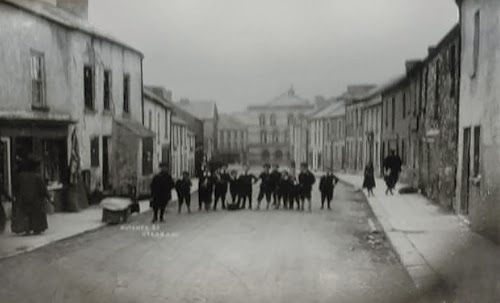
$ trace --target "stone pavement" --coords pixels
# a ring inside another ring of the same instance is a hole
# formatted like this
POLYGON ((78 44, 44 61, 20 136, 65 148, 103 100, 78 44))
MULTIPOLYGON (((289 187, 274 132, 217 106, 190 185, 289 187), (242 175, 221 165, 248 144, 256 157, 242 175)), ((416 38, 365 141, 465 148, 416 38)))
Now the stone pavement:
MULTIPOLYGON (((383 179, 376 179, 375 197, 367 197, 371 207, 400 258, 402 263, 418 288, 424 290, 442 282, 455 292, 455 302, 500 302, 500 248, 489 240, 471 231, 465 223, 454 214, 444 211, 438 206, 419 194, 400 194, 395 192, 394 196, 385 196, 385 185, 383 179)), ((355 186, 360 190, 363 180, 362 176, 355 175, 337 174, 340 179, 355 186)), ((398 184, 397 190, 405 185, 398 184)))
MULTIPOLYGON (((96 205, 88 208, 77 213, 57 213, 48 215, 48 223, 49 227, 47 231, 40 235, 32 235, 26 236, 13 234, 10 229, 10 221, 7 221, 6 231, 0 235, 0 259, 9 257, 34 250, 54 242, 72 237, 104 227, 106 224, 101 222, 102 216, 102 209, 96 205)), ((141 214, 150 210, 149 201, 140 201, 140 208, 141 214)), ((177 206, 177 196, 174 190, 173 193, 172 202, 169 206, 170 209, 177 206)), ((192 193, 198 191, 198 179, 193 179, 192 193)))

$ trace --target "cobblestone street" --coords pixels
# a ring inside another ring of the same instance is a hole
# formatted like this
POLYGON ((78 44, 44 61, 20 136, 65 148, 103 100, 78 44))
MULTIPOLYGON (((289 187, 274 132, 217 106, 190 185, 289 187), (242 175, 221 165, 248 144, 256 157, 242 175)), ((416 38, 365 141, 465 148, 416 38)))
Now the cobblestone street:
MULTIPOLYGON (((8 302, 394 302, 409 302, 409 296, 415 291, 411 281, 383 237, 369 237, 371 212, 362 195, 343 185, 338 185, 332 211, 321 211, 317 195, 313 199, 313 213, 275 210, 197 213, 176 215, 171 208, 165 224, 151 226, 149 213, 136 217, 130 225, 114 226, 57 243, 27 254, 5 260, 0 263, 1 277, 0 298, 9 298, 8 302)), ((196 194, 192 204, 197 207, 196 194)))

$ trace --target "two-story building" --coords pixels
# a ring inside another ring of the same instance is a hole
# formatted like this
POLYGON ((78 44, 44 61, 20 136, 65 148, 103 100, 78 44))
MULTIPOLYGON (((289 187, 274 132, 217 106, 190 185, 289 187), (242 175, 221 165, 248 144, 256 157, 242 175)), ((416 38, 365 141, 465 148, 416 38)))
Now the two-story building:
POLYGON ((500 157, 500 131, 499 127, 500 115, 499 105, 500 95, 500 68, 499 48, 500 26, 498 19, 500 12, 500 2, 491 0, 484 1, 474 0, 456 0, 460 10, 461 44, 459 133, 458 149, 459 155, 457 174, 457 208, 461 214, 468 218, 473 229, 486 235, 498 242, 500 241, 500 226, 498 201, 500 201, 500 168, 498 164, 500 157))
MULTIPOLYGON (((33 154, 40 158, 42 163, 42 174, 53 191, 60 192, 84 183, 88 191, 112 189, 118 181, 137 184, 143 175, 136 172, 142 170, 142 161, 134 161, 137 166, 130 174, 120 170, 119 155, 125 155, 127 151, 117 151, 114 128, 124 126, 134 129, 134 135, 149 137, 154 135, 142 127, 142 52, 100 31, 87 22, 87 0, 59 1, 1 0, 0 5, 0 27, 3 35, 0 41, 0 68, 3 77, 0 83, 0 139, 2 143, 2 183, 12 193, 21 161, 28 155, 33 154)), ((132 153, 143 154, 141 145, 136 145, 132 153)), ((57 204, 56 209, 65 207, 57 204)))

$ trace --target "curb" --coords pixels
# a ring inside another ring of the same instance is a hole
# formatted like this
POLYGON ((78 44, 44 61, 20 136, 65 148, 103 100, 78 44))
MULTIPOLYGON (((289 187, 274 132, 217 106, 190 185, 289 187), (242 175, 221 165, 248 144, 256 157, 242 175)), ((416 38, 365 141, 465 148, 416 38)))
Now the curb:
MULTIPOLYGON (((417 290, 421 290, 430 288, 444 280, 434 271, 413 244, 402 231, 395 230, 389 221, 387 214, 376 198, 369 199, 364 191, 361 190, 365 198, 373 213, 379 222, 382 228, 402 265, 410 277, 417 290)), ((356 189, 360 189, 360 187, 339 177, 340 181, 341 182, 356 189)))
MULTIPOLYGON (((94 232, 109 226, 109 224, 100 222, 102 223, 100 225, 92 228, 83 230, 79 232, 51 241, 30 246, 25 249, 1 256, 0 257, 0 261, 17 256, 28 253, 49 245, 74 238, 89 233, 94 232)), ((137 215, 137 216, 144 215, 153 211, 151 208, 148 208, 137 215)), ((198 192, 198 189, 196 189, 191 192, 192 195, 198 192)), ((178 199, 170 201, 172 202, 178 202, 178 199)), ((170 208, 173 206, 169 207, 170 208)))

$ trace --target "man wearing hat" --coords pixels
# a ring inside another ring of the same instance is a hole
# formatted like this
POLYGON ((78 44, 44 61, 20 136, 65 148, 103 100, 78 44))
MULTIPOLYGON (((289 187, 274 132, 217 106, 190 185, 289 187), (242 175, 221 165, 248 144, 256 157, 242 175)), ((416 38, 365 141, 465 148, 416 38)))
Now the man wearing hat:
POLYGON ((331 202, 333 198, 334 188, 336 184, 337 184, 339 180, 333 173, 332 168, 328 169, 326 174, 322 178, 321 176, 319 187, 321 194, 321 209, 324 209, 324 205, 325 201, 327 202, 327 206, 330 211, 331 207, 331 202))
POLYGON ((260 206, 263 198, 266 197, 267 205, 267 209, 269 209, 273 188, 272 190, 271 182, 270 165, 265 163, 264 167, 264 171, 260 174, 259 179, 261 180, 260 189, 257 201, 258 202, 257 209, 260 209, 260 206))
POLYGON ((308 201, 308 207, 309 211, 312 211, 311 200, 312 187, 316 181, 316 180, 313 174, 309 171, 307 163, 302 163, 301 166, 301 172, 298 179, 300 186, 301 211, 302 210, 304 210, 305 199, 306 200, 308 201))
POLYGON ((275 164, 271 173, 270 174, 270 185, 273 198, 273 206, 278 207, 280 202, 279 189, 280 182, 281 178, 281 174, 279 171, 279 165, 275 164))
POLYGON ((164 222, 164 215, 165 209, 168 203, 171 199, 171 192, 175 185, 173 180, 171 176, 168 171, 168 163, 162 161, 160 164, 161 171, 155 175, 151 183, 151 192, 152 198, 151 205, 154 211, 154 216, 152 222, 154 223, 160 220, 160 222, 164 222))

